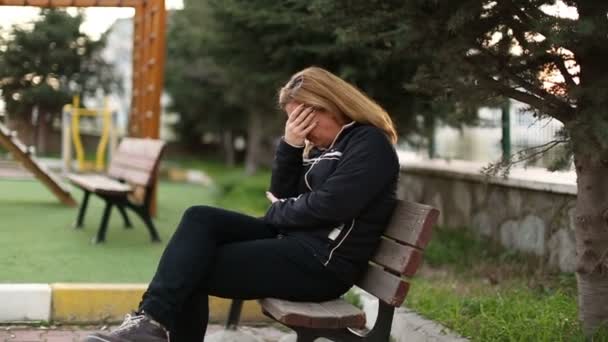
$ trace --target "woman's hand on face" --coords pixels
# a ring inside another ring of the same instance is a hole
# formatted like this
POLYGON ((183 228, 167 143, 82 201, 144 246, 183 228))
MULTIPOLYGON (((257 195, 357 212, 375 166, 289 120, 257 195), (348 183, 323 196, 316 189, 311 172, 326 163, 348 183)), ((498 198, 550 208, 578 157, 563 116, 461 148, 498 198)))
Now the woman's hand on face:
POLYGON ((278 201, 278 197, 277 199, 275 195, 270 192, 266 192, 266 196, 268 200, 272 203, 274 203, 278 201))
POLYGON ((299 104, 292 112, 288 114, 288 118, 286 124, 284 138, 287 143, 294 146, 303 146, 307 135, 315 128, 317 124, 315 111, 312 107, 308 107, 303 104, 299 104))

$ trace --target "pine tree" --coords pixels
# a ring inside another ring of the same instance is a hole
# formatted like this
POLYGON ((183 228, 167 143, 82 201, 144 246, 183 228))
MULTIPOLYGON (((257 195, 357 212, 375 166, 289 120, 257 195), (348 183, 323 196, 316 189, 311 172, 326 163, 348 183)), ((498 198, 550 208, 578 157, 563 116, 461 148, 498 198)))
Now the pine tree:
POLYGON ((212 34, 210 28, 210 14, 206 1, 186 1, 184 10, 175 11, 171 16, 168 33, 167 60, 166 68, 165 85, 167 91, 171 96, 171 109, 179 113, 180 118, 174 126, 182 143, 191 148, 200 148, 202 134, 210 132, 214 132, 223 138, 223 154, 228 165, 235 164, 235 153, 233 145, 233 134, 244 131, 246 127, 245 115, 240 107, 229 104, 224 100, 224 96, 229 90, 229 85, 223 71, 215 62, 207 51, 207 42, 212 34))
POLYGON ((410 53, 424 61, 417 73, 415 87, 428 90, 432 94, 456 98, 465 103, 483 103, 503 97, 512 98, 527 104, 530 110, 540 117, 551 117, 562 122, 565 128, 549 147, 565 141, 574 158, 578 182, 576 213, 577 271, 580 317, 585 331, 589 336, 603 323, 608 322, 608 183, 605 178, 608 173, 608 115, 607 111, 608 67, 608 2, 596 0, 466 0, 458 1, 436 0, 375 1, 355 3, 347 0, 325 1, 317 0, 331 7, 342 24, 355 36, 360 35, 372 41, 382 41, 378 37, 397 34, 410 53), (395 22, 396 30, 387 30, 382 21, 395 22), (558 13, 551 5, 562 9, 558 13))
MULTIPOLYGON (((277 110, 275 103, 277 90, 293 73, 311 65, 324 67, 355 84, 386 108, 396 121, 402 135, 424 129, 417 117, 432 118, 457 111, 450 99, 433 97, 413 87, 404 88, 412 79, 420 63, 419 59, 408 52, 398 33, 404 28, 388 20, 380 20, 369 23, 393 32, 383 35, 381 41, 351 29, 348 22, 338 16, 343 11, 333 1, 284 1, 207 0, 203 1, 186 1, 184 10, 174 16, 174 26, 170 31, 167 81, 170 93, 175 94, 174 102, 183 119, 178 130, 185 136, 193 136, 214 127, 229 127, 245 121, 252 148, 248 158, 251 172, 260 158, 258 145, 261 136, 278 136, 284 118, 277 110), (228 116, 237 119, 225 121, 228 116)), ((393 8, 388 8, 385 12, 390 14, 393 8)), ((460 113, 471 114, 461 108, 460 113)))
POLYGON ((45 144, 53 117, 60 113, 63 105, 70 102, 73 94, 91 94, 101 88, 107 91, 118 83, 111 66, 101 58, 100 53, 105 45, 105 39, 93 40, 79 30, 84 19, 82 15, 71 16, 65 10, 43 9, 31 27, 14 26, 8 33, 7 38, 0 38, 0 87, 7 111, 12 117, 24 122, 32 122, 31 116, 35 106, 38 110, 37 130, 40 137, 38 151, 45 153, 45 144))

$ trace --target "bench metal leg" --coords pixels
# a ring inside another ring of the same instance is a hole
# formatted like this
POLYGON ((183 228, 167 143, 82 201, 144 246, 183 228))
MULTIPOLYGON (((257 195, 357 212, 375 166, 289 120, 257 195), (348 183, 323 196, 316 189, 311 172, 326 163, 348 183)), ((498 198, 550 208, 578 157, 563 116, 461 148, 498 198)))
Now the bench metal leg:
POLYGON ((104 211, 100 227, 99 228, 97 235, 93 241, 95 243, 101 243, 105 242, 105 238, 107 229, 107 227, 109 220, 113 203, 106 201, 106 205, 104 211))
POLYGON ((243 300, 237 299, 233 299, 231 303, 231 304, 225 328, 227 330, 237 330, 239 323, 243 304, 243 300))
POLYGON ((74 225, 74 228, 78 229, 83 227, 83 223, 87 208, 90 195, 90 191, 84 191, 84 195, 78 214, 77 219, 74 225))
POLYGON ((297 336, 297 342, 312 342, 319 337, 315 334, 312 334, 310 331, 296 330, 297 336))
POLYGON ((389 305, 379 300, 379 305, 377 318, 374 326, 370 332, 365 336, 365 341, 374 342, 384 342, 390 340, 390 335, 392 324, 393 319, 395 311, 395 307, 389 305))
POLYGON ((131 222, 123 205, 117 205, 117 207, 120 213, 123 218, 124 224, 126 229, 130 229, 133 227, 131 222))
POLYGON ((134 209, 144 222, 146 226, 150 233, 152 242, 161 242, 161 240, 157 231, 155 227, 152 219, 150 215, 148 210, 145 208, 137 208, 139 209, 134 209))

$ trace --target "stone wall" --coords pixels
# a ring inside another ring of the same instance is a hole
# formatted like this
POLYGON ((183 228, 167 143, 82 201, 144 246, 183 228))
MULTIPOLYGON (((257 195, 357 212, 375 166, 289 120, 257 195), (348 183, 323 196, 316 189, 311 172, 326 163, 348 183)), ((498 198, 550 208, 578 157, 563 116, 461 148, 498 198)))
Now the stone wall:
POLYGON ((498 177, 486 177, 479 172, 484 164, 463 162, 427 161, 402 161, 399 196, 404 199, 432 205, 441 211, 439 224, 448 228, 469 228, 481 236, 489 237, 499 242, 506 247, 536 255, 546 261, 550 268, 572 273, 575 268, 574 210, 576 195, 575 175, 571 173, 553 173, 543 170, 513 170, 508 178, 498 177))

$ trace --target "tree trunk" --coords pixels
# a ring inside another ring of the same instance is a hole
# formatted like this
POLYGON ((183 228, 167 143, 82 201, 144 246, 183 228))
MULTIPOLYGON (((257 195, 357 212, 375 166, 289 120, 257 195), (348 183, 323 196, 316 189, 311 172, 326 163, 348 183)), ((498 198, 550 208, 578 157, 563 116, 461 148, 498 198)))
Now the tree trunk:
POLYGON ((34 129, 36 133, 35 139, 36 153, 39 155, 46 155, 49 151, 49 142, 51 134, 52 124, 51 122, 52 118, 52 114, 41 110, 37 121, 36 126, 34 129))
POLYGON ((247 175, 253 175, 258 171, 261 151, 262 137, 263 128, 262 117, 259 113, 253 113, 249 114, 249 119, 247 131, 247 149, 245 161, 245 170, 247 175))
POLYGON ((579 315, 586 335, 590 336, 603 324, 608 323, 608 182, 606 178, 608 174, 608 150, 592 153, 589 146, 584 151, 575 151, 575 161, 578 186, 575 223, 576 227, 577 272, 579 308, 579 315))
POLYGON ((222 132, 222 145, 224 153, 224 158, 226 166, 234 167, 236 163, 236 157, 233 138, 233 133, 231 129, 227 129, 222 132))

